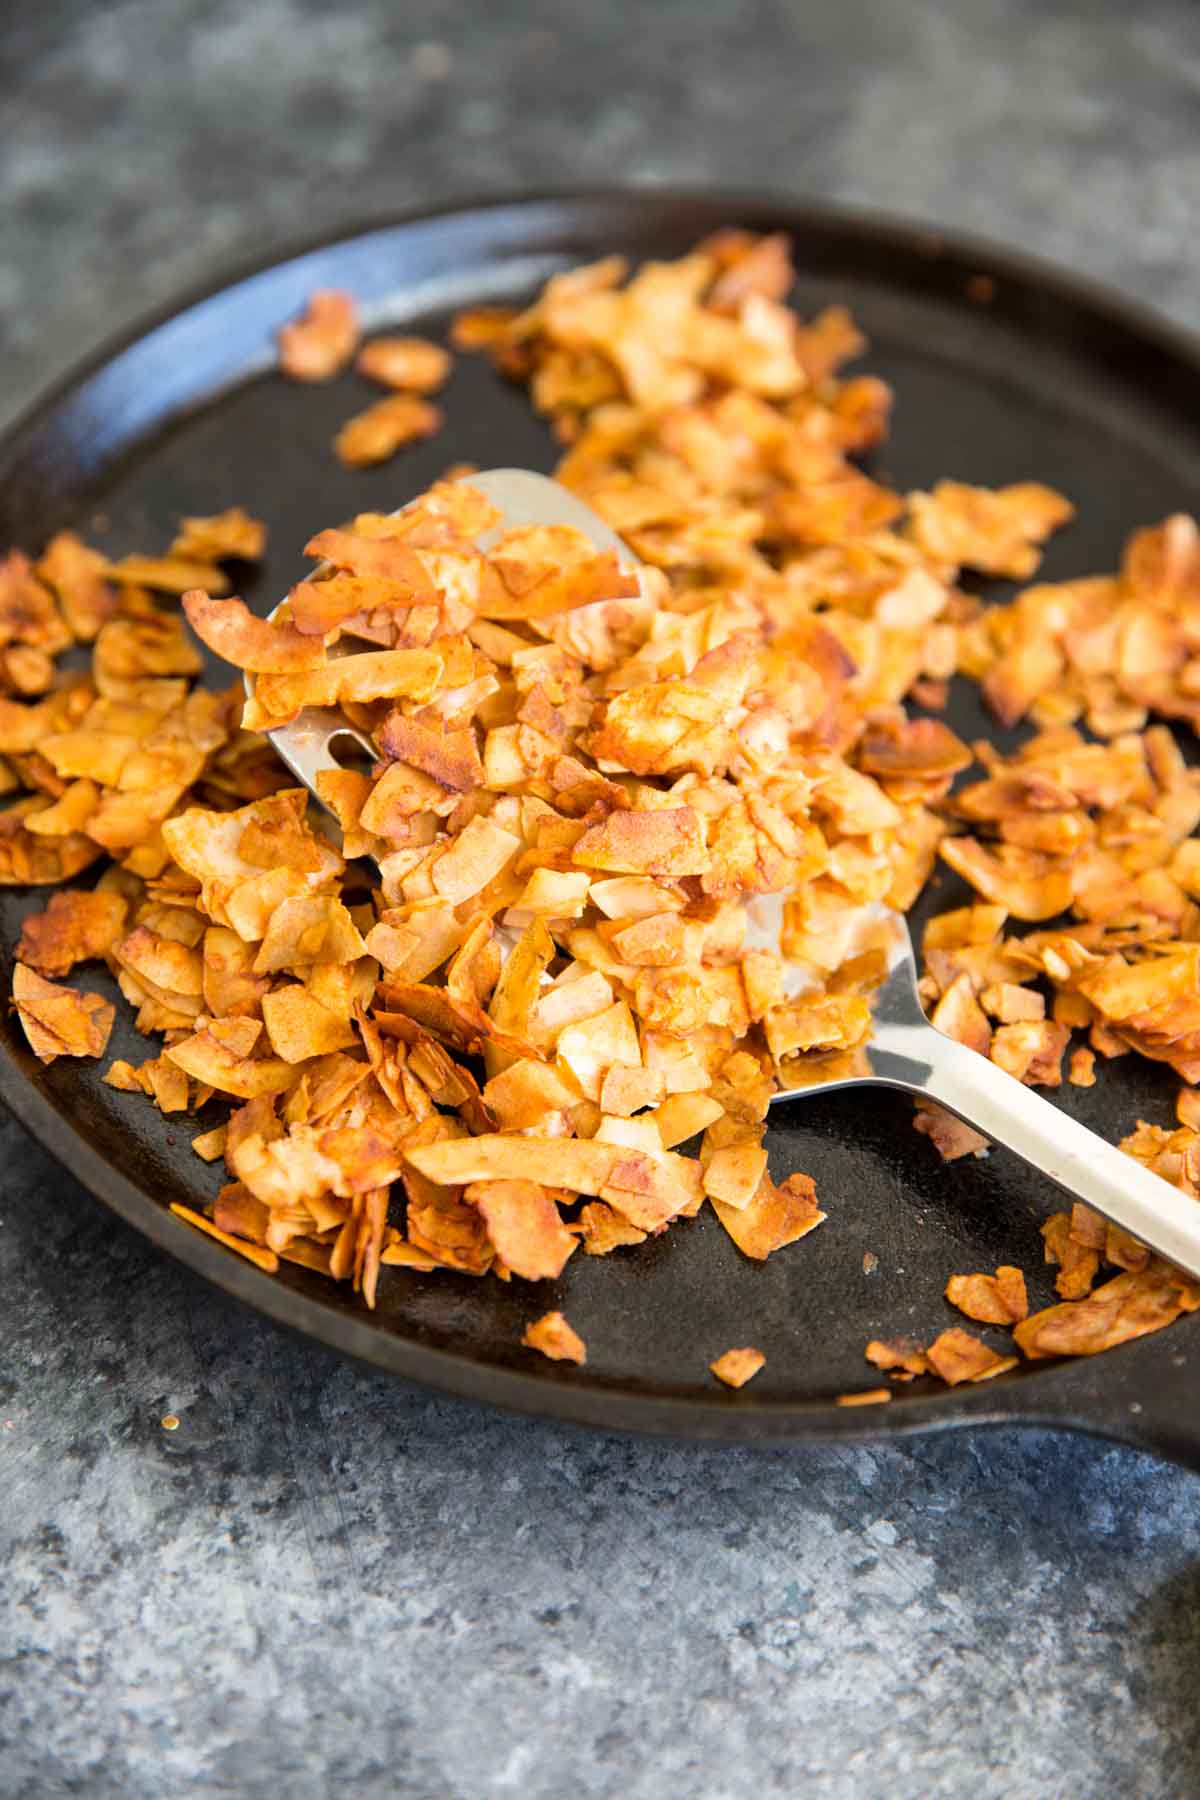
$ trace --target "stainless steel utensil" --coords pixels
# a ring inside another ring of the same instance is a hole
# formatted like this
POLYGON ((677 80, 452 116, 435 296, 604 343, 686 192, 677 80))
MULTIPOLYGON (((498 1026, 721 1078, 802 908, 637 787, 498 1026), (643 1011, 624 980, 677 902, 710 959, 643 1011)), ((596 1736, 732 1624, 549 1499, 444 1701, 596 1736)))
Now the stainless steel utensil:
MULTIPOLYGON (((937 1103, 994 1141, 1010 1149, 1074 1199, 1082 1201, 1193 1276, 1200 1278, 1200 1205, 981 1056, 938 1031, 927 1019, 919 1001, 915 959, 907 924, 893 914, 896 938, 888 976, 873 999, 874 1026, 857 1072, 777 1093, 772 1104, 842 1087, 873 1084, 897 1088, 937 1103)), ((612 550, 634 570, 639 565, 623 542, 593 511, 554 480, 525 470, 501 469, 469 477, 501 512, 505 525, 559 524, 577 527, 601 550, 612 550)), ((267 734, 284 762, 315 795, 318 772, 341 766, 334 748, 345 739, 374 760, 377 749, 335 709, 309 709, 288 725, 267 734)), ((749 939, 761 947, 778 948, 778 908, 754 905, 749 939)))

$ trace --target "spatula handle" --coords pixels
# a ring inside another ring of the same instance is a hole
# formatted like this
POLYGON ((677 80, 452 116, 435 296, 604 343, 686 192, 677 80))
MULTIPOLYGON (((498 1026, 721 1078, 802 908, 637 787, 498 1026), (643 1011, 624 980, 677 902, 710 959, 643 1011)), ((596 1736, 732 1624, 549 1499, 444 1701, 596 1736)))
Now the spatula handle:
POLYGON ((957 1115, 996 1143, 1006 1146, 1075 1199, 1082 1201, 1194 1277, 1200 1279, 1200 1203, 1186 1195, 986 1059, 927 1025, 903 1028, 903 1059, 920 1066, 919 1078, 900 1082, 957 1115))

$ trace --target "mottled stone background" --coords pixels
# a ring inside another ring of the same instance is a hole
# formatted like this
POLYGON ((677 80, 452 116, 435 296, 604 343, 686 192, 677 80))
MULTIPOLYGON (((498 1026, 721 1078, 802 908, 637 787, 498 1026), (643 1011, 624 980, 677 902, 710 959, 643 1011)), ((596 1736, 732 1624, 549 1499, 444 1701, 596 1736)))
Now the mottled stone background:
MULTIPOLYGON (((126 1800, 186 1794, 321 1799, 340 1787, 375 1796, 864 1797, 1182 1796, 1200 1791, 1200 1481, 1134 1454, 1035 1432, 763 1456, 577 1435, 410 1391, 284 1336, 208 1291, 92 1206, 11 1124, 0 1131, 0 1794, 126 1800)), ((1196 325, 1200 14, 1190 0, 1057 4, 1050 0, 647 1, 639 6, 558 3, 318 4, 316 0, 41 0, 0 9, 0 411, 9 416, 44 382, 127 320, 233 260, 290 238, 446 194, 571 180, 758 184, 886 207, 1004 237, 1109 280, 1196 325)))

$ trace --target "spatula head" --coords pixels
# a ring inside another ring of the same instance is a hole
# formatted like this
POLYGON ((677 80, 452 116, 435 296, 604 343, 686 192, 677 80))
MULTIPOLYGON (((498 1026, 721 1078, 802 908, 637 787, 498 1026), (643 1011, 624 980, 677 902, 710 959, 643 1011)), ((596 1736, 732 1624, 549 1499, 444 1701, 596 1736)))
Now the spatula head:
MULTIPOLYGON (((622 540, 593 510, 554 479, 523 469, 499 469, 470 475, 469 484, 483 493, 502 515, 500 524, 480 536, 479 546, 486 550, 504 529, 533 525, 568 526, 581 531, 600 552, 615 552, 623 565, 637 572, 641 567, 622 540)), ((376 747, 335 708, 307 708, 291 722, 266 734, 280 757, 296 777, 318 800, 317 775, 341 767, 364 755, 372 762, 377 758, 376 747)), ((333 649, 333 655, 354 654, 350 647, 341 645, 333 649)), ((251 693, 253 677, 246 675, 247 694, 251 693)))
MULTIPOLYGON (((613 552, 624 567, 641 574, 641 564, 616 532, 585 503, 551 477, 516 468, 485 471, 465 478, 488 498, 501 515, 501 521, 478 538, 479 548, 487 550, 505 529, 537 525, 574 527, 590 540, 598 552, 613 552)), ((336 708, 306 708, 292 722, 267 733, 278 754, 299 781, 319 799, 317 775, 362 759, 377 761, 377 747, 336 708)), ((874 1000, 877 1021, 885 1017, 923 1022, 916 987, 916 966, 907 925, 901 916, 879 906, 862 908, 863 922, 877 941, 882 919, 889 948, 889 975, 874 1000)), ((779 954, 784 894, 766 894, 747 902, 746 946, 779 954)), ((776 1095, 776 1100, 847 1084, 847 1080, 873 1079, 868 1050, 864 1050, 866 1075, 833 1077, 776 1095)), ((813 972, 806 967, 784 965, 784 993, 794 994, 813 984, 813 972)), ((341 642, 331 650, 332 655, 354 654, 353 647, 341 642)), ((504 952, 511 948, 510 935, 501 929, 498 935, 504 952)), ((254 677, 246 675, 247 693, 254 677)))

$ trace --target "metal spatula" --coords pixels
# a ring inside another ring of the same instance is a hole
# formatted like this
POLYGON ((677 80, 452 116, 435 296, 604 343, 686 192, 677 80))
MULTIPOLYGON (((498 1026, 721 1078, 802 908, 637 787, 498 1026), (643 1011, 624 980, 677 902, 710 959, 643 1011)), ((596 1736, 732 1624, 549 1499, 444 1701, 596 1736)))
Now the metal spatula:
MULTIPOLYGON (((1200 1205, 987 1060, 934 1028, 925 1017, 918 995, 915 958, 907 925, 899 914, 889 914, 895 925, 889 975, 873 996, 874 1029, 854 1072, 775 1094, 772 1103, 852 1085, 885 1085, 934 1101, 994 1141, 1009 1148, 1073 1199, 1082 1201, 1194 1277, 1200 1278, 1200 1205)), ((601 550, 614 552, 634 571, 638 562, 619 538, 594 512, 555 481, 528 471, 505 468, 469 477, 502 514, 505 526, 536 524, 575 526, 601 550)), ((346 739, 374 761, 377 748, 334 709, 311 709, 268 735, 284 762, 315 795, 318 772, 342 766, 334 750, 346 739)), ((778 952, 779 905, 753 903, 747 944, 778 952)))

